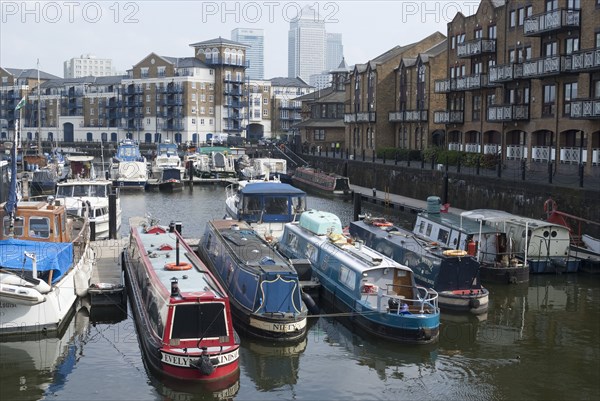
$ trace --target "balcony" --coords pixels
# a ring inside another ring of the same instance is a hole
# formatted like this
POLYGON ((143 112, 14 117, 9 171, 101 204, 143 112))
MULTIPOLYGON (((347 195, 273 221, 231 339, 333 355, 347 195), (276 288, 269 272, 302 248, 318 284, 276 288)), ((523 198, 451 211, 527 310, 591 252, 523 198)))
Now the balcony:
POLYGON ((375 116, 375 112, 359 112, 361 113, 356 113, 356 122, 370 122, 374 123, 376 120, 375 116))
POLYGON ((451 80, 448 78, 444 79, 434 81, 434 92, 437 93, 446 93, 450 92, 451 88, 451 80))
POLYGON ((488 116, 487 120, 490 122, 520 121, 525 121, 529 120, 529 104, 522 104, 518 105, 506 105, 488 106, 488 116))
POLYGON ((484 39, 480 38, 478 39, 472 40, 458 44, 457 49, 457 56, 460 58, 466 58, 478 56, 489 53, 496 53, 496 39, 484 39))
POLYGON ((354 113, 345 113, 344 116, 344 122, 345 124, 354 123, 356 122, 356 114, 354 113))
POLYGON ((241 61, 237 59, 234 57, 225 57, 225 58, 216 56, 218 57, 206 58, 206 64, 211 65, 221 65, 238 66, 244 68, 249 68, 249 61, 241 61))
POLYGON ((479 89, 483 87, 487 86, 487 74, 474 74, 472 75, 463 76, 452 79, 451 84, 451 90, 460 91, 479 89))
POLYGON ((434 124, 448 124, 453 123, 462 124, 464 120, 464 111, 453 111, 446 110, 442 111, 434 111, 434 124))
POLYGON ((578 99, 570 102, 570 118, 579 119, 600 119, 600 99, 578 99))
POLYGON ((428 110, 403 110, 405 111, 393 112, 389 112, 389 122, 426 122, 428 119, 428 110))
POLYGON ((524 20, 524 36, 540 36, 551 32, 555 32, 563 30, 568 30, 579 29, 580 23, 580 10, 574 9, 558 9, 529 17, 524 20))
POLYGON ((600 48, 595 48, 597 49, 586 50, 573 53, 564 57, 564 63, 563 70, 567 72, 588 72, 596 71, 600 70, 600 48))
POLYGON ((497 84, 511 81, 517 79, 522 78, 523 74, 523 64, 518 64, 511 63, 509 64, 490 66, 489 69, 488 80, 489 84, 497 84))
POLYGON ((525 61, 521 64, 523 69, 522 72, 522 78, 532 78, 546 76, 550 76, 558 74, 561 72, 561 56, 549 56, 547 57, 539 58, 525 61))

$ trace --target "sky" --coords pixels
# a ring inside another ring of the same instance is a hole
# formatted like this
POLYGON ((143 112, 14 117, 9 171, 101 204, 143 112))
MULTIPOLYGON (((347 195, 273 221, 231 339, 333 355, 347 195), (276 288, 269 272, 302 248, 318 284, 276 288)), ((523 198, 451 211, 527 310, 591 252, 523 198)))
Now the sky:
POLYGON ((190 44, 220 37, 230 39, 233 28, 263 28, 265 37, 265 79, 287 76, 287 38, 290 22, 298 16, 304 6, 310 4, 319 11, 321 18, 326 21, 326 32, 341 33, 347 65, 364 63, 397 45, 403 45, 417 41, 437 31, 446 34, 447 25, 459 11, 466 15, 474 14, 480 0, 400 1, 315 1, 311 2, 291 1, 95 1, 0 1, 0 66, 12 68, 36 68, 38 58, 41 70, 63 78, 63 62, 83 54, 92 54, 99 58, 111 58, 117 71, 123 73, 152 52, 162 56, 179 57, 192 57, 193 51, 190 44))

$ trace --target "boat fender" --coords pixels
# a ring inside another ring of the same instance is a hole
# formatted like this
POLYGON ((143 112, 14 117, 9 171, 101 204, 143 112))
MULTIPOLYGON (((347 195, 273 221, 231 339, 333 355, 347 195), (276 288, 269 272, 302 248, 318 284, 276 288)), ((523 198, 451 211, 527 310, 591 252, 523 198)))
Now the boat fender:
POLYGON ((443 255, 448 256, 461 257, 467 255, 467 251, 461 250, 445 250, 447 251, 443 251, 443 255))
POLYGON ((213 364, 210 359, 209 355, 207 353, 203 353, 200 357, 196 362, 191 365, 195 367, 200 371, 200 373, 207 376, 213 373, 215 369, 214 365, 213 364))
POLYGON ((310 313, 315 315, 319 313, 319 309, 314 300, 310 295, 305 292, 302 292, 302 299, 305 304, 310 312, 310 313))
POLYGON ((480 300, 478 299, 471 299, 469 303, 470 307, 474 309, 478 308, 480 305, 480 300))
POLYGON ((181 262, 178 264, 174 262, 170 262, 172 263, 166 263, 164 266, 165 270, 173 271, 190 270, 192 267, 191 263, 183 262, 181 262))

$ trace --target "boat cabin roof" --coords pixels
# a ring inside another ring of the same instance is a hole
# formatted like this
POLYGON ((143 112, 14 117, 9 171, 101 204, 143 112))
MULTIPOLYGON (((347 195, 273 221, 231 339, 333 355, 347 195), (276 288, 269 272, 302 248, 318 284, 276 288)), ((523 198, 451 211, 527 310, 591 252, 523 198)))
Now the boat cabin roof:
POLYGON ((210 223, 221 236, 226 243, 226 246, 235 254, 239 261, 247 267, 266 272, 276 273, 295 274, 295 270, 284 257, 277 252, 264 240, 246 223, 229 219, 223 220, 213 220, 210 223))
POLYGON ((526 226, 526 224, 532 229, 552 226, 565 227, 561 225, 546 221, 515 215, 504 211, 491 209, 477 209, 461 213, 461 216, 471 219, 477 220, 481 220, 492 223, 508 223, 514 225, 526 226))
POLYGON ((247 183, 244 187, 240 189, 240 193, 244 195, 285 195, 306 196, 305 192, 286 183, 274 182, 264 181, 266 182, 255 182, 247 183))
POLYGON ((472 219, 451 213, 430 213, 425 211, 418 214, 414 232, 417 232, 417 226, 419 223, 419 219, 423 219, 442 226, 468 234, 478 234, 481 228, 481 232, 487 234, 498 232, 498 229, 486 224, 481 225, 481 227, 479 222, 472 219))

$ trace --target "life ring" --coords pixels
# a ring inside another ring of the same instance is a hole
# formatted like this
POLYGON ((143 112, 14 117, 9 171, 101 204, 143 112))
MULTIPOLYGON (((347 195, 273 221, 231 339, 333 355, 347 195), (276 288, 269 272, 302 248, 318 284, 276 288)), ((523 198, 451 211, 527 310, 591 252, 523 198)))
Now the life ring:
POLYGON ((164 266, 165 269, 171 271, 175 271, 190 270, 193 266, 189 263, 185 262, 181 262, 178 264, 174 262, 170 262, 172 263, 166 263, 164 266))
POLYGON ((445 250, 447 251, 443 251, 443 255, 448 256, 459 257, 467 255, 467 251, 463 250, 445 250))

